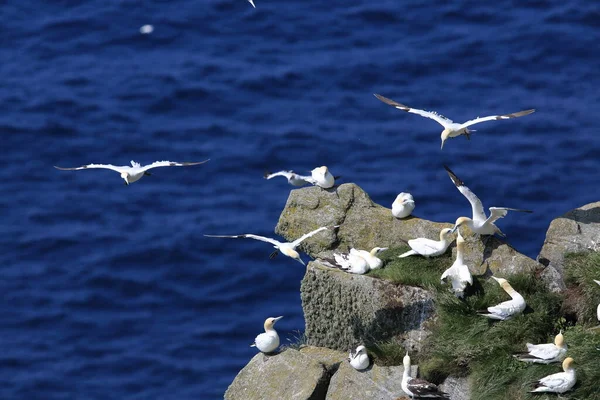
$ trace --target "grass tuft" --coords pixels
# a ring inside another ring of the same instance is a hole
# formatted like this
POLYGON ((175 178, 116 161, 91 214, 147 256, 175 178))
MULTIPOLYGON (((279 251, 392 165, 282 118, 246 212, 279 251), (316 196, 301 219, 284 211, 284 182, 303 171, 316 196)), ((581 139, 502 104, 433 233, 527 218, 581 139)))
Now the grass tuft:
POLYGON ((596 311, 598 304, 600 304, 600 286, 592 280, 600 280, 600 253, 570 253, 565 256, 565 279, 566 283, 578 298, 576 302, 577 314, 579 323, 596 325, 598 323, 596 311))

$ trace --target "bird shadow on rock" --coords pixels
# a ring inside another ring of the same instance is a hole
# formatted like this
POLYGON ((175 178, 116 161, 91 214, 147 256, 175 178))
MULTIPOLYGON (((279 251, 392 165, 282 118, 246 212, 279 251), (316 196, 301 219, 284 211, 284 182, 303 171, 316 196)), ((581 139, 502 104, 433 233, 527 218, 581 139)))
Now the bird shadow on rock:
POLYGON ((568 212, 564 215, 558 218, 563 218, 570 219, 576 222, 585 224, 594 223, 600 223, 600 207, 596 207, 589 209, 585 210, 581 209, 575 209, 568 212))

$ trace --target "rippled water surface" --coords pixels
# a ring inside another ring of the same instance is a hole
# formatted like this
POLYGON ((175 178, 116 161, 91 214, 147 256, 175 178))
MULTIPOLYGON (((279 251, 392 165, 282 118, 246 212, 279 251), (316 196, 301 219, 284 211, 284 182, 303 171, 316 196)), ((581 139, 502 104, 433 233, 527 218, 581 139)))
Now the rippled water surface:
POLYGON ((283 341, 304 326, 298 290, 304 269, 295 261, 282 257, 270 262, 268 245, 259 242, 203 238, 204 233, 252 233, 271 235, 291 188, 282 180, 262 180, 264 170, 291 169, 304 173, 321 164, 364 188, 374 201, 389 207, 399 191, 411 191, 417 201, 416 216, 448 222, 470 211, 468 203, 453 186, 442 166, 447 163, 487 205, 533 209, 533 214, 507 216, 498 223, 514 247, 532 257, 537 256, 550 220, 570 209, 599 199, 598 157, 599 61, 598 53, 600 8, 597 2, 569 1, 496 3, 455 1, 449 3, 393 0, 325 1, 257 1, 255 10, 245 0, 99 1, 53 1, 7 0, 0 9, 0 130, 4 161, 1 169, 0 302, 0 399, 205 399, 221 397, 233 377, 257 351, 249 346, 267 316, 285 315, 277 325, 283 341), (537 108, 537 113, 515 120, 480 124, 470 143, 462 137, 448 141, 443 152, 439 150, 441 127, 433 121, 393 109, 372 97, 377 92, 414 107, 435 110, 460 122, 478 116, 537 108), (132 159, 146 164, 156 160, 199 161, 210 157, 208 164, 186 168, 162 168, 129 187, 111 170, 60 172, 51 166, 76 166, 92 162, 125 165, 132 159), (143 24, 155 25, 151 36, 138 33, 143 24))

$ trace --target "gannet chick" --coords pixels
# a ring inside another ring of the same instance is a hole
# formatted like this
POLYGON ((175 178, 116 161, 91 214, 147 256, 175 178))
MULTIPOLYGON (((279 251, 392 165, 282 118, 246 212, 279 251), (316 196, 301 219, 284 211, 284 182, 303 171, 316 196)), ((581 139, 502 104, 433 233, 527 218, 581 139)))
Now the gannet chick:
MULTIPOLYGON (((599 322, 600 320, 600 303, 597 308, 597 318, 599 322)), ((600 281, 598 280, 594 280, 594 282, 598 284, 599 285, 600 285, 600 281)))
POLYGON ((380 95, 374 94, 379 100, 400 110, 420 115, 434 120, 444 127, 444 129, 441 134, 441 148, 443 149, 444 144, 447 139, 463 135, 470 139, 470 134, 475 130, 469 130, 468 127, 472 125, 487 121, 515 118, 531 114, 531 113, 535 112, 535 109, 531 109, 509 114, 481 117, 465 122, 461 124, 455 123, 451 120, 435 112, 430 112, 422 110, 411 108, 380 95))
MULTIPOLYGON (((249 238, 273 244, 276 249, 270 256, 271 259, 277 255, 278 251, 291 258, 296 260, 302 264, 305 265, 299 254, 295 249, 298 245, 306 239, 309 238, 319 232, 328 229, 328 227, 321 227, 304 235, 292 242, 283 243, 273 239, 252 234, 232 235, 203 235, 207 237, 232 238, 249 238)), ((332 227, 337 229, 337 226, 332 227)))
POLYGON ((411 214, 415 207, 415 203, 413 197, 410 193, 406 193, 402 192, 396 198, 392 205, 392 215, 397 218, 403 218, 407 217, 411 214))
POLYGON ((248 0, 251 5, 255 8, 255 4, 254 4, 253 0, 248 0))
POLYGON ((311 176, 314 181, 314 185, 327 189, 333 187, 335 183, 335 177, 331 174, 326 166, 323 166, 316 168, 311 171, 311 176))
POLYGON ((273 327, 275 323, 284 316, 274 318, 272 317, 265 319, 264 325, 265 333, 262 333, 256 336, 255 340, 251 347, 257 347, 261 352, 266 353, 270 353, 276 350, 279 346, 280 342, 279 337, 277 333, 273 327))
POLYGON ((441 391, 436 385, 422 379, 412 378, 410 376, 411 360, 407 352, 403 359, 403 364, 404 368, 402 381, 401 383, 401 387, 404 392, 412 398, 419 398, 438 399, 451 400, 448 394, 441 391))
POLYGON ((528 351, 527 353, 521 353, 513 355, 519 360, 525 362, 539 363, 546 364, 563 361, 566 355, 567 350, 567 346, 564 342, 564 337, 561 330, 555 337, 554 343, 539 344, 537 345, 529 343, 526 344, 528 351))
POLYGON ((574 361, 572 357, 568 357, 562 362, 563 372, 549 375, 541 379, 537 382, 534 390, 530 391, 530 393, 552 392, 553 393, 563 393, 571 389, 576 384, 576 374, 572 365, 574 361))
POLYGON ((526 307, 526 304, 524 299, 519 293, 515 291, 506 279, 493 277, 492 278, 497 281, 500 285, 511 298, 511 300, 503 302, 495 306, 488 307, 486 311, 477 312, 482 315, 492 319, 501 320, 505 320, 510 318, 517 314, 522 313, 526 307))
POLYGON ((268 180, 278 176, 282 176, 286 178, 289 184, 293 186, 301 186, 314 183, 312 177, 299 175, 290 170, 291 171, 280 171, 275 173, 265 172, 264 178, 268 180))
POLYGON ((120 173, 121 178, 125 179, 125 184, 128 185, 141 179, 145 175, 150 175, 147 171, 153 168, 172 166, 189 166, 202 164, 210 160, 205 160, 201 162, 183 162, 183 163, 167 161, 158 161, 148 165, 142 166, 138 163, 134 161, 131 161, 131 167, 127 166, 116 166, 108 164, 90 164, 79 167, 71 168, 64 168, 55 166, 56 169, 63 170, 78 170, 99 168, 112 170, 120 173))
POLYGON ((451 179, 460 192, 465 196, 472 206, 473 219, 466 217, 459 217, 456 221, 453 231, 464 225, 468 226, 474 233, 482 235, 492 235, 497 234, 501 236, 505 236, 494 223, 497 220, 506 216, 509 211, 515 211, 529 213, 533 211, 520 209, 501 207, 489 207, 491 213, 489 217, 486 217, 482 203, 478 197, 445 165, 444 166, 451 179))
POLYGON ((365 346, 360 345, 356 349, 355 353, 350 352, 348 359, 351 366, 355 369, 360 371, 365 369, 369 367, 370 361, 365 346))
POLYGON ((383 266, 383 261, 375 255, 388 249, 389 248, 385 248, 375 247, 371 251, 359 250, 352 248, 349 253, 352 254, 359 255, 367 261, 370 270, 378 269, 383 266))
POLYGON ((406 243, 413 249, 398 256, 400 258, 408 257, 412 255, 421 255, 427 257, 435 257, 444 254, 449 246, 453 241, 453 230, 449 228, 445 228, 440 231, 440 240, 438 241, 425 238, 419 238, 410 240, 406 243))
POLYGON ((467 265, 464 264, 465 240, 458 231, 457 242, 457 248, 456 259, 452 266, 445 271, 444 272, 441 277, 442 282, 447 278, 449 278, 451 282, 453 291, 456 296, 460 298, 464 297, 464 291, 468 284, 472 286, 473 282, 472 276, 467 265))

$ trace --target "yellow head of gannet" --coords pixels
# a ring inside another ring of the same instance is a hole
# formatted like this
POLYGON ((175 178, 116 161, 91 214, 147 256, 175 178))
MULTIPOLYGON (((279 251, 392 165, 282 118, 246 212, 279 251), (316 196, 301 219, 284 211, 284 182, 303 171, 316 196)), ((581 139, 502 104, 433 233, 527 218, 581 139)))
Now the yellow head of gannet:
POLYGON ((283 254, 291 258, 296 260, 302 264, 303 265, 305 265, 298 252, 295 250, 289 247, 283 247, 283 246, 278 249, 283 253, 283 254))
POLYGON ((440 241, 448 240, 450 235, 452 235, 454 231, 452 228, 445 228, 440 231, 440 241))
POLYGON ((450 135, 453 131, 449 128, 445 128, 441 133, 441 149, 443 149, 444 144, 446 140, 450 137, 450 135))
POLYGON ((572 366, 574 362, 574 361, 572 357, 568 357, 563 361, 562 366, 564 371, 566 372, 574 367, 572 366))
POLYGON ((375 256, 375 255, 388 249, 389 248, 385 248, 375 247, 369 252, 371 256, 375 256))
POLYGON ((460 217, 456 220, 455 225, 452 229, 452 232, 455 232, 460 226, 465 225, 470 227, 471 224, 472 226, 472 219, 468 217, 460 217))
POLYGON ((120 177, 121 175, 121 178, 125 180, 125 184, 128 185, 129 185, 129 176, 128 172, 121 172, 120 177))
POLYGON ((560 329, 559 334, 558 333, 555 337, 554 343, 557 347, 564 348, 565 346, 564 341, 564 337, 562 333, 562 329, 561 331, 560 329))
POLYGON ((266 319, 264 323, 264 326, 265 332, 269 332, 274 330, 274 324, 284 316, 280 316, 278 317, 271 317, 266 319))

